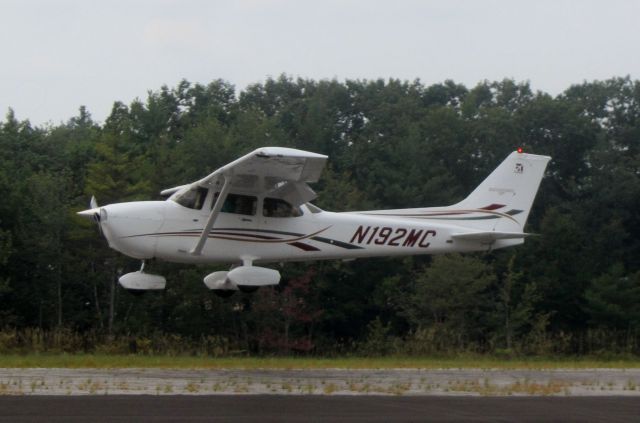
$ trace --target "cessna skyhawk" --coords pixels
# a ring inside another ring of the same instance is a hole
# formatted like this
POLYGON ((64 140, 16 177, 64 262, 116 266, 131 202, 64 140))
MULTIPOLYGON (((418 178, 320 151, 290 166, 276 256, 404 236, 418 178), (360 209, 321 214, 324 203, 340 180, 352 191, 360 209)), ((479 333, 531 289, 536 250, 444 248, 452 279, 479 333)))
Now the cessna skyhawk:
POLYGON ((290 148, 264 146, 224 166, 196 182, 164 190, 160 194, 170 197, 165 201, 139 201, 98 206, 93 197, 90 209, 78 213, 96 220, 110 247, 128 256, 142 260, 141 270, 120 276, 119 283, 125 288, 135 290, 165 289, 165 277, 144 272, 144 260, 155 258, 173 262, 194 263, 230 263, 231 270, 211 273, 204 278, 206 286, 222 295, 280 283, 279 271, 257 265, 280 262, 480 251, 514 246, 525 242, 524 226, 550 157, 523 153, 521 149, 510 154, 468 197, 454 206, 346 212, 340 213, 325 211, 310 203, 316 196, 308 184, 318 181, 328 156, 290 148))

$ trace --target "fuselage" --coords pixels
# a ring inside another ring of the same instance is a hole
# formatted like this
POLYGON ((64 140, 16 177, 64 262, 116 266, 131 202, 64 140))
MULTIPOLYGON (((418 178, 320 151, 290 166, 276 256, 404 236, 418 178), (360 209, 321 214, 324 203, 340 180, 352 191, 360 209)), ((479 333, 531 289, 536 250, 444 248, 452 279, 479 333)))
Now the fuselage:
POLYGON ((452 210, 448 208, 433 208, 381 211, 336 213, 321 210, 310 204, 304 204, 293 213, 278 216, 266 211, 267 204, 263 198, 257 198, 255 208, 239 212, 220 212, 200 254, 196 255, 190 253, 201 235, 210 212, 210 207, 190 208, 171 200, 121 203, 101 207, 101 226, 110 246, 128 256, 139 259, 156 258, 172 262, 195 263, 237 263, 247 260, 258 263, 336 259, 351 259, 363 257, 411 255, 474 251, 501 248, 522 243, 521 239, 499 240, 488 245, 475 241, 456 239, 451 235, 469 230, 455 223, 463 219, 460 213, 468 215, 467 219, 496 218, 509 220, 509 215, 483 210, 452 210))
POLYGON ((255 264, 277 262, 400 256, 454 252, 486 251, 521 244, 527 235, 523 228, 550 157, 513 152, 466 198, 453 206, 335 213, 322 210, 310 203, 317 196, 308 184, 318 181, 327 156, 288 148, 264 147, 247 154, 193 183, 163 190, 160 195, 171 195, 166 201, 146 201, 113 204, 99 207, 94 197, 90 202, 91 208, 77 213, 98 222, 111 247, 131 257, 143 260, 141 270, 120 276, 119 281, 124 288, 136 290, 163 290, 167 282, 163 276, 144 273, 144 260, 154 258, 173 262, 194 263, 231 263, 231 270, 213 272, 204 278, 205 286, 224 296, 236 290, 254 290, 261 286, 277 285, 281 280, 280 272, 255 264))

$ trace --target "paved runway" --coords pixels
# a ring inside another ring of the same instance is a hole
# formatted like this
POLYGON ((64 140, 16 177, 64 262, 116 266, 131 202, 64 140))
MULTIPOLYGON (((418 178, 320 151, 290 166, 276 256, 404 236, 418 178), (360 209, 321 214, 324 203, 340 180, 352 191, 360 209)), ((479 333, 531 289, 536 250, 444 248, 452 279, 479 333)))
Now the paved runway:
POLYGON ((335 369, 310 370, 102 369, 6 369, 0 369, 0 422, 169 421, 474 421, 562 421, 621 421, 640 421, 640 369, 580 369, 526 370, 472 369, 385 369, 357 370, 335 369))
POLYGON ((246 422, 343 421, 350 422, 411 421, 534 422, 547 421, 570 422, 637 422, 640 418, 640 400, 636 397, 496 397, 386 396, 250 395, 180 396, 151 396, 147 395, 123 396, 0 396, 0 422, 22 422, 45 421, 49 422, 156 421, 217 421, 246 422))

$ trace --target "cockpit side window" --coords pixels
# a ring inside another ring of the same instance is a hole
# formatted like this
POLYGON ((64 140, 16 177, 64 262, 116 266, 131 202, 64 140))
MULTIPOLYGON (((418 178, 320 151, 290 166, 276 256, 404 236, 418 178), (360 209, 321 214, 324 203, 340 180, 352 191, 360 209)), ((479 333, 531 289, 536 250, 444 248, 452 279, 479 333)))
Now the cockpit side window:
MULTIPOLYGON (((257 201, 257 197, 252 196, 228 193, 220 212, 247 215, 256 215, 257 201)), ((219 193, 215 193, 213 202, 212 203, 212 209, 219 195, 219 193)))
POLYGON ((177 195, 174 200, 177 203, 187 208, 198 210, 202 209, 208 193, 208 188, 198 186, 190 189, 189 190, 177 195))
POLYGON ((299 207, 295 207, 290 204, 284 200, 280 199, 272 198, 264 198, 263 209, 263 216, 268 217, 297 217, 302 215, 302 212, 299 207))

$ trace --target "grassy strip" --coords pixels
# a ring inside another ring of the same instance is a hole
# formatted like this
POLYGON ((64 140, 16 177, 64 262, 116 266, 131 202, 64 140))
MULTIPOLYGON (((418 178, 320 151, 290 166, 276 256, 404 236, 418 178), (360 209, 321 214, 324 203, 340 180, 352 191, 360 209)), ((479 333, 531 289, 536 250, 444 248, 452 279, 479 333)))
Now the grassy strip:
POLYGON ((425 357, 375 357, 320 358, 298 357, 227 357, 223 358, 180 356, 107 355, 78 354, 30 354, 26 355, 0 355, 0 368, 32 368, 36 367, 53 368, 163 368, 196 369, 324 369, 332 368, 355 369, 420 368, 424 369, 483 368, 514 369, 546 369, 567 368, 571 369, 592 368, 640 368, 640 358, 625 358, 603 359, 586 357, 560 358, 544 358, 540 357, 511 359, 489 356, 425 357))

